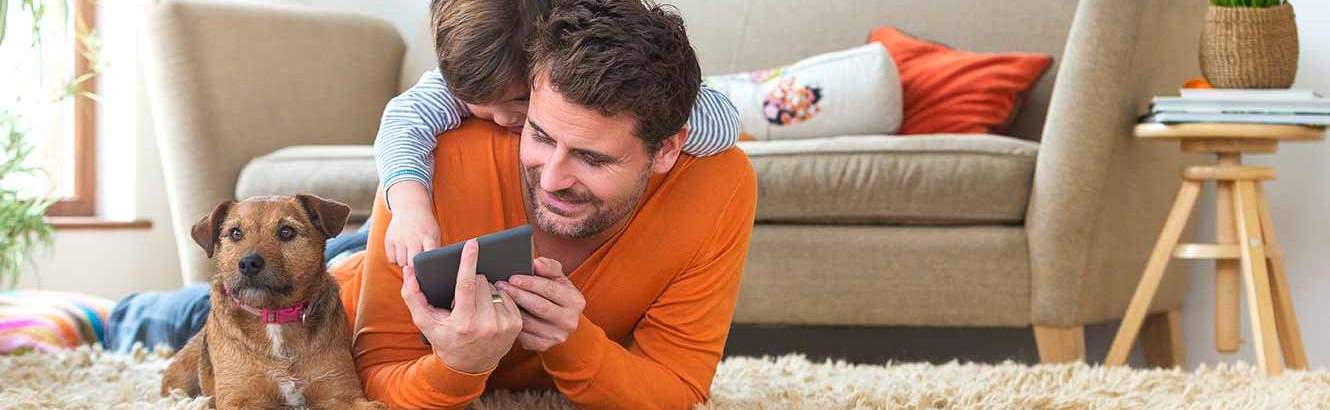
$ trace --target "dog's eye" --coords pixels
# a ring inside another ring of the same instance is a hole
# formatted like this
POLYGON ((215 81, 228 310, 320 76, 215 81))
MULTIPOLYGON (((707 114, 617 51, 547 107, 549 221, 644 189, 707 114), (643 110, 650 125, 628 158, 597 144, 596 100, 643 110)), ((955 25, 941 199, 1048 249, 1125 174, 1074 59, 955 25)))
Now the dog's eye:
POLYGON ((243 235, 242 231, 238 228, 233 228, 228 232, 228 236, 231 240, 236 241, 243 239, 243 235))
POLYGON ((278 238, 282 240, 288 240, 293 239, 296 233, 294 229, 288 226, 284 226, 279 229, 278 234, 278 238))

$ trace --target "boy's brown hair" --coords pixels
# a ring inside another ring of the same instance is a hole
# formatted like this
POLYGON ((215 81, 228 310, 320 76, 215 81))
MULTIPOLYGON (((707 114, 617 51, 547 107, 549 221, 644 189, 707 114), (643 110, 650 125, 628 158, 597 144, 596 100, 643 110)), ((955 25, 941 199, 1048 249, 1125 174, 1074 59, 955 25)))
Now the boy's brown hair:
POLYGON ((649 152, 655 153, 664 139, 680 131, 688 119, 701 83, 701 72, 695 53, 688 40, 682 17, 657 5, 633 0, 554 0, 547 17, 539 20, 531 34, 530 46, 531 76, 546 75, 551 87, 569 101, 595 109, 607 116, 628 113, 637 120, 635 134, 643 140, 649 152))
POLYGON ((480 104, 497 102, 506 88, 516 80, 525 84, 528 61, 525 46, 535 20, 548 9, 548 0, 433 0, 431 7, 431 25, 440 72, 455 97, 467 103, 480 104))

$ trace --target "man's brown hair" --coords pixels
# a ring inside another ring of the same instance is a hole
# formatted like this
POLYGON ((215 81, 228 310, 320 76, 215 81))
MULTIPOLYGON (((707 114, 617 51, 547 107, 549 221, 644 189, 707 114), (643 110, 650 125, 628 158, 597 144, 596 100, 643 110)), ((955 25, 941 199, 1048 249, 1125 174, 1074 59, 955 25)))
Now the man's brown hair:
POLYGON ((514 81, 526 82, 528 62, 525 46, 534 21, 548 9, 548 0, 433 0, 431 7, 431 25, 440 72, 455 97, 468 103, 479 104, 498 102, 504 90, 514 81))
POLYGON ((662 140, 682 129, 694 104, 701 81, 700 67, 686 34, 682 17, 657 5, 636 0, 553 0, 548 17, 539 20, 530 36, 531 79, 542 74, 547 76, 550 86, 568 100, 610 116, 627 113, 637 120, 635 134, 645 142, 649 152, 657 152, 662 140))

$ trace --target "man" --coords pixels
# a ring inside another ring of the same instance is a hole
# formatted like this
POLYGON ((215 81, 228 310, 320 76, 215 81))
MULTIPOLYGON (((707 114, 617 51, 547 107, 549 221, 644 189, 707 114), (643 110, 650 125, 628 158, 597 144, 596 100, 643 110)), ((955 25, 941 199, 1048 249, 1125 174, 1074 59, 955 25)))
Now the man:
POLYGON ((404 270, 389 262, 382 244, 390 214, 379 192, 367 252, 333 274, 350 277, 342 292, 345 305, 356 306, 354 356, 368 395, 394 407, 461 408, 488 389, 557 389, 575 404, 590 408, 683 408, 705 400, 729 330, 755 211, 756 183, 750 164, 737 149, 703 159, 678 155, 687 133, 684 127, 700 81, 700 71, 679 16, 632 0, 558 0, 533 34, 530 75, 532 88, 526 127, 519 137, 486 121, 472 120, 441 136, 436 152, 433 201, 443 244, 527 223, 535 225, 536 275, 518 275, 494 288, 474 273, 475 245, 464 251, 455 311, 428 306, 409 267, 404 270))

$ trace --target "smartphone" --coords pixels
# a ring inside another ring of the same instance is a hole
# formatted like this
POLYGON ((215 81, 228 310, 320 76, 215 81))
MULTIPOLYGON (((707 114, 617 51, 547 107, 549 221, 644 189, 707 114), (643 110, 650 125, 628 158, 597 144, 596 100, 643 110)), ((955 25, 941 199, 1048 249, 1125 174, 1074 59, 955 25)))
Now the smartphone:
MULTIPOLYGON (((533 274, 532 228, 529 224, 477 237, 478 247, 476 273, 483 276, 490 282, 505 281, 514 274, 533 274)), ((413 259, 419 285, 428 302, 435 307, 451 309, 455 293, 457 274, 465 241, 417 254, 413 259)))

